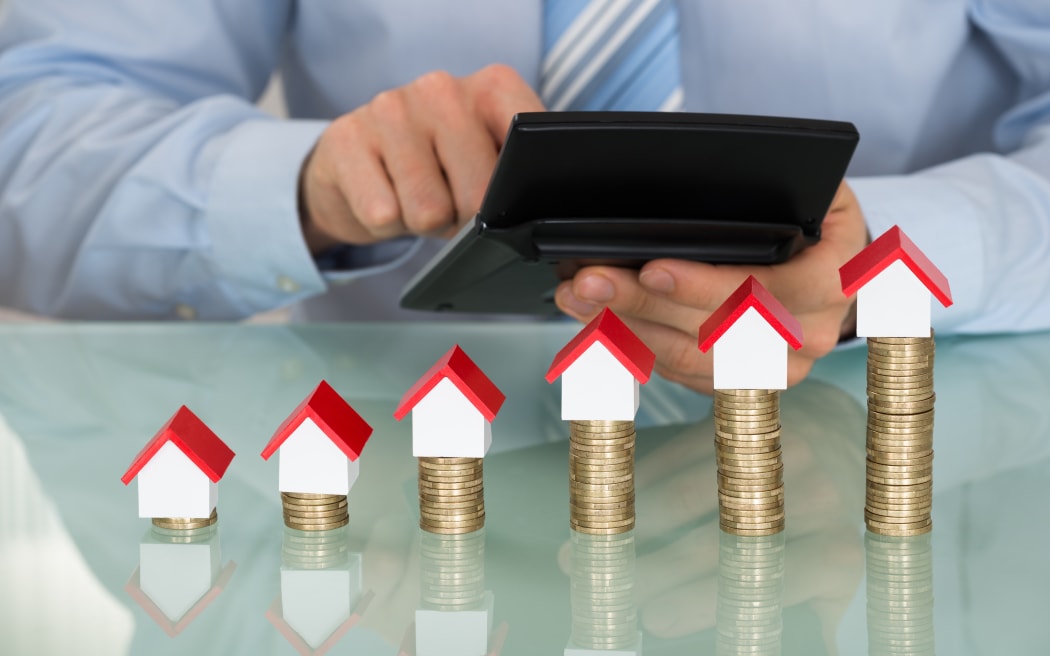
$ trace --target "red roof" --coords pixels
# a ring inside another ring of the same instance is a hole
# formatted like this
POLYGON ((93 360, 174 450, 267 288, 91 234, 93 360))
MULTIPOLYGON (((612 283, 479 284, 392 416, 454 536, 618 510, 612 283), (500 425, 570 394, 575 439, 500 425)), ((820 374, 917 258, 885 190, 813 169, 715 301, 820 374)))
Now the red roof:
POLYGON ((184 405, 180 408, 136 456, 130 467, 120 480, 127 486, 141 470, 169 440, 173 443, 213 482, 217 482, 223 476, 235 453, 202 421, 184 405))
POLYGON ((448 378, 489 422, 493 421, 506 397, 457 344, 440 359, 406 392, 394 414, 394 418, 400 421, 444 378, 448 378))
POLYGON ((268 460, 271 455, 278 450, 288 437, 297 430, 306 419, 310 418, 339 449, 352 461, 358 458, 373 430, 354 410, 326 381, 322 380, 317 387, 292 413, 279 427, 260 455, 268 460))
POLYGON ((705 354, 721 337, 748 309, 753 308, 797 351, 802 345, 802 327, 794 316, 767 290, 753 276, 749 276, 744 282, 699 328, 699 348, 705 354))
POLYGON ((898 226, 894 225, 839 269, 843 293, 847 296, 851 296, 896 260, 902 261, 939 301, 945 308, 953 304, 948 281, 944 275, 907 236, 898 226))
POLYGON ((646 383, 650 377, 655 361, 655 355, 626 325, 619 317, 608 308, 604 308, 597 316, 574 337, 555 357, 545 377, 548 383, 552 383, 559 377, 585 352, 596 342, 600 342, 641 383, 646 383))

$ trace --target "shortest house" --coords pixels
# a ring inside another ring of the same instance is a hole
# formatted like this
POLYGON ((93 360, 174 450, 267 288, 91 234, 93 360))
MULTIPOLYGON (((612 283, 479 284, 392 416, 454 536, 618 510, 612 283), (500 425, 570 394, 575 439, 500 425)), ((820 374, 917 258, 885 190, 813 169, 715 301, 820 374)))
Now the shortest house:
POLYGON ((225 473, 235 453, 202 421, 186 407, 182 406, 137 455, 130 467, 120 480, 126 485, 138 477, 139 516, 153 518, 208 518, 217 505, 217 483, 225 473))

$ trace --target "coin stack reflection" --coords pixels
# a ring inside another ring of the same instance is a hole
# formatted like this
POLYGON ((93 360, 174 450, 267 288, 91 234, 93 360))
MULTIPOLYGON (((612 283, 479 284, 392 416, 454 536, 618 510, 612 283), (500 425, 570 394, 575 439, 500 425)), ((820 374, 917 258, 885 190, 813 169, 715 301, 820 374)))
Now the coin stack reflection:
POLYGON ((304 493, 281 492, 284 522, 287 527, 303 531, 326 531, 348 525, 347 495, 336 495, 304 493))
POLYGON ((932 656, 934 652, 934 609, 931 536, 927 534, 904 537, 881 536, 870 532, 866 534, 867 606, 869 654, 873 656, 886 656, 899 654, 932 656))
POLYGON ((483 458, 463 458, 419 457, 418 462, 418 482, 420 509, 420 527, 425 531, 440 534, 461 534, 474 532, 483 527, 485 518, 483 468, 483 458))
POLYGON ((341 566, 349 562, 350 551, 346 526, 324 531, 303 531, 285 526, 282 543, 282 562, 284 566, 300 570, 325 569, 341 566))
POLYGON ((421 609, 452 612, 479 609, 483 604, 485 592, 485 533, 483 529, 463 534, 435 534, 421 531, 420 558, 421 609))
POLYGON ((152 518, 152 524, 156 527, 163 529, 177 531, 191 531, 205 528, 216 524, 217 520, 217 509, 213 509, 209 517, 205 518, 152 518))
POLYGON ((634 421, 583 421, 575 420, 570 422, 569 472, 570 476, 570 528, 581 533, 610 535, 628 532, 634 527, 635 515, 634 463, 635 427, 634 421))
POLYGON ((582 650, 630 650, 638 645, 640 639, 637 620, 637 604, 635 594, 635 538, 633 532, 607 535, 593 535, 573 531, 571 536, 570 593, 572 620, 571 647, 582 650))
POLYGON ((781 456, 779 390, 715 390, 714 405, 715 436, 720 522, 721 529, 734 535, 751 536, 771 535, 784 529, 784 514, 783 464, 781 456))
POLYGON ((170 544, 192 544, 206 542, 212 538, 218 531, 218 527, 213 523, 205 526, 191 529, 175 529, 167 528, 155 525, 151 530, 152 537, 159 542, 170 544))
POLYGON ((934 337, 922 338, 868 338, 867 386, 868 394, 867 475, 865 517, 868 529, 879 534, 893 536, 917 535, 931 530, 934 407, 935 395, 933 389, 934 337))
POLYGON ((720 536, 718 594, 716 612, 717 633, 715 650, 718 655, 752 654, 771 656, 781 653, 783 577, 784 573, 784 537, 783 532, 767 536, 740 536, 724 533, 720 536))

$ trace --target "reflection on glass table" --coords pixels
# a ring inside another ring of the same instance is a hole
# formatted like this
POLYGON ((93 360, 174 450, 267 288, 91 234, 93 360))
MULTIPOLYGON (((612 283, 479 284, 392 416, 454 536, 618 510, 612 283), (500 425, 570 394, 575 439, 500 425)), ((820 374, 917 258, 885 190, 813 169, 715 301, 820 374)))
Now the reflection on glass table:
POLYGON ((935 653, 1041 654, 1049 640, 1050 538, 1045 509, 1050 476, 1050 335, 938 340, 934 531, 920 540, 890 540, 865 534, 864 523, 864 349, 843 349, 820 363, 809 381, 782 394, 787 531, 775 539, 750 543, 718 532, 711 401, 656 379, 643 388, 637 440, 637 528, 614 541, 595 541, 569 532, 567 427, 558 417, 558 389, 543 382, 543 371, 576 327, 505 325, 418 326, 1 326, 0 333, 0 580, 0 654, 467 654, 722 653, 816 654, 935 653), (419 532, 410 429, 391 417, 397 401, 421 370, 455 343, 460 343, 507 395, 485 466, 487 521, 483 531, 451 540, 419 532), (360 477, 350 495, 350 525, 327 535, 300 536, 284 527, 275 467, 257 456, 281 419, 324 378, 376 429, 360 460, 360 477), (222 517, 212 531, 175 542, 137 517, 135 493, 118 481, 129 460, 181 403, 189 406, 238 454, 219 487, 222 517))

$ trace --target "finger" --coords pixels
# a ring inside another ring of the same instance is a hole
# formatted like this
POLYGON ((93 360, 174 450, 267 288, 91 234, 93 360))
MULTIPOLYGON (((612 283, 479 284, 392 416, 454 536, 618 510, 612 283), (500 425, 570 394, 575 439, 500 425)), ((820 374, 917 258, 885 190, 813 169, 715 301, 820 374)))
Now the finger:
POLYGON ((416 234, 431 234, 443 229, 454 222, 453 201, 431 140, 412 116, 403 92, 396 90, 380 93, 368 107, 375 115, 383 163, 392 181, 402 213, 402 221, 409 232, 416 234))
POLYGON ((544 111, 543 103, 534 91, 512 67, 498 64, 485 67, 464 80, 468 85, 475 103, 475 109, 497 145, 502 148, 512 117, 517 113, 544 111))
POLYGON ((582 320, 604 307, 608 307, 625 320, 634 317, 673 328, 683 333, 695 335, 700 322, 706 318, 706 314, 686 304, 679 303, 651 293, 640 285, 636 271, 616 267, 602 266, 589 266, 578 271, 571 281, 571 285, 559 290, 561 297, 556 294, 556 301, 565 302, 564 311, 582 320))
POLYGON ((460 114, 460 124, 455 124, 451 115, 447 122, 451 124, 450 129, 436 131, 435 136, 435 146, 452 194, 457 224, 461 224, 474 216, 479 209, 497 158, 497 146, 487 129, 479 123, 465 120, 460 114))
MULTIPOLYGON (((346 199, 351 219, 355 220, 373 239, 383 240, 399 236, 405 232, 405 226, 401 219, 402 210, 392 182, 375 149, 350 151, 340 166, 339 183, 342 198, 346 199)), ((339 232, 336 236, 342 237, 347 233, 339 232)), ((348 236, 344 241, 353 242, 348 236)), ((339 216, 346 214, 329 214, 339 216)))

